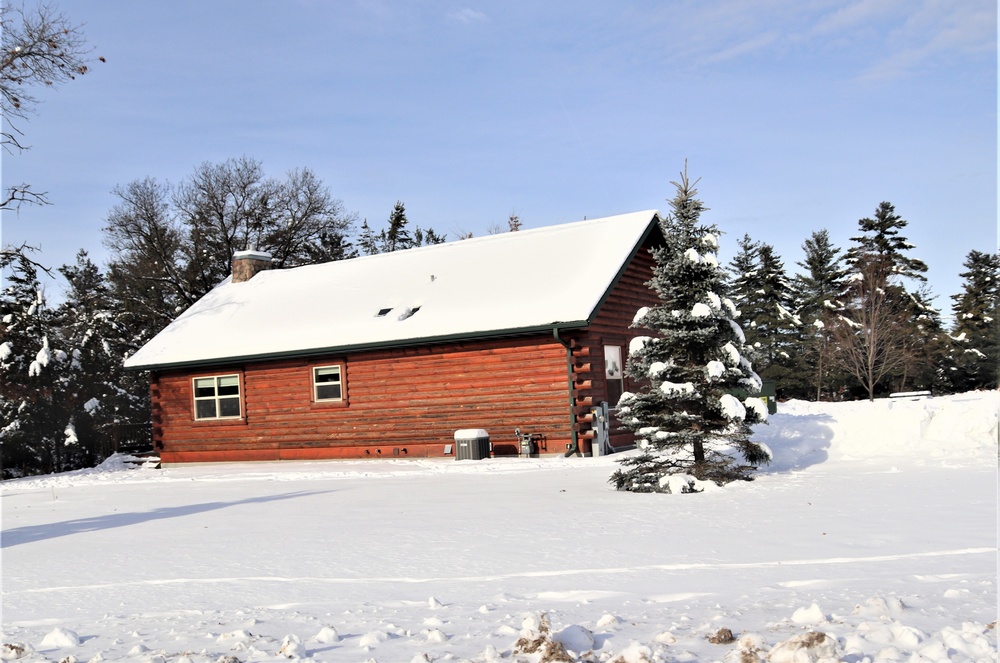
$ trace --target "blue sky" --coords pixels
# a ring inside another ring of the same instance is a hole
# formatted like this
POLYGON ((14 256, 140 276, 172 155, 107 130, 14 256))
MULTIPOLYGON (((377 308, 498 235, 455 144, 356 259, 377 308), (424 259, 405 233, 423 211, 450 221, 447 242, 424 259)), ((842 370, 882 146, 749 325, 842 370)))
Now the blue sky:
POLYGON ((801 244, 813 231, 826 228, 844 250, 862 218, 887 199, 909 223, 906 234, 926 263, 937 306, 948 313, 967 251, 997 249, 997 14, 992 0, 729 0, 624 2, 435 2, 224 0, 76 0, 57 3, 107 63, 60 89, 43 92, 38 114, 25 126, 30 152, 2 157, 4 185, 25 181, 48 193, 53 205, 4 214, 2 242, 40 244, 42 262, 55 266, 72 261, 81 247, 101 264, 107 259, 100 234, 117 185, 149 176, 175 183, 190 175, 196 165, 246 155, 259 159, 273 177, 299 167, 311 168, 351 212, 380 228, 397 200, 403 200, 411 223, 456 236, 462 230, 481 236, 515 210, 528 228, 645 209, 664 209, 686 159, 709 211, 704 218, 724 230, 721 258, 728 262, 743 233, 773 245, 791 273, 802 258, 801 244))

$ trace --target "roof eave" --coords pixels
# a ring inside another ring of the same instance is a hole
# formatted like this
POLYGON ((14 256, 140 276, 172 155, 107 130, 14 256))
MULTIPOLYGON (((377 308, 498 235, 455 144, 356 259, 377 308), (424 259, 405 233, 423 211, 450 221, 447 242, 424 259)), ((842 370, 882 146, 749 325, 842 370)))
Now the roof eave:
POLYGON ((343 354, 467 341, 526 336, 537 334, 551 334, 554 328, 561 331, 585 328, 590 324, 589 320, 557 322, 525 327, 462 333, 348 345, 332 346, 226 357, 222 357, 165 363, 148 363, 124 367, 129 371, 170 370, 249 363, 314 356, 343 354))

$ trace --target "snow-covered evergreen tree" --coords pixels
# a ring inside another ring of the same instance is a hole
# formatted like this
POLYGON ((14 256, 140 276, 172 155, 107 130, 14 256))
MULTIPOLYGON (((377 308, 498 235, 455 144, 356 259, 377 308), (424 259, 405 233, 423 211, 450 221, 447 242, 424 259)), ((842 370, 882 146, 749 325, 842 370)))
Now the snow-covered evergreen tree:
POLYGON ((974 249, 968 253, 964 266, 967 270, 959 275, 964 279, 962 293, 953 296, 954 325, 952 331, 954 366, 952 382, 957 391, 988 388, 997 388, 1000 384, 1000 253, 989 254, 974 249))
POLYGON ((732 277, 731 296, 741 313, 741 324, 746 336, 747 354, 762 379, 775 381, 778 391, 789 391, 797 395, 802 391, 801 377, 794 367, 797 346, 800 341, 801 321, 794 312, 796 297, 793 285, 786 275, 784 264, 771 245, 750 240, 748 235, 739 243, 740 251, 730 264, 732 277))
POLYGON ((80 467, 93 465, 103 460, 112 435, 111 427, 116 424, 148 421, 148 380, 145 374, 123 371, 122 363, 127 355, 137 349, 122 320, 123 316, 113 299, 106 277, 90 259, 85 251, 79 251, 75 265, 66 265, 59 270, 67 280, 69 287, 66 298, 57 313, 60 325, 61 344, 69 356, 64 408, 69 414, 70 420, 66 425, 74 430, 75 443, 71 446, 80 467))
POLYGON ((836 379, 832 361, 833 343, 832 330, 845 301, 847 290, 847 272, 844 267, 841 250, 833 245, 826 229, 812 233, 802 246, 805 256, 802 262, 797 263, 806 273, 797 273, 794 279, 796 291, 798 295, 797 312, 802 322, 803 335, 798 364, 802 373, 810 376, 810 382, 813 389, 812 397, 818 400, 831 399, 843 384, 843 380, 836 379))
POLYGON ((738 250, 728 266, 729 277, 728 284, 729 295, 734 302, 749 302, 757 286, 757 272, 759 260, 759 252, 761 243, 753 240, 748 233, 744 235, 737 243, 738 250))
POLYGON ((47 304, 37 276, 35 264, 22 252, 7 254, 0 259, 0 270, 9 270, 8 285, 0 294, 0 455, 3 459, 2 476, 6 478, 25 474, 44 473, 65 469, 64 461, 69 419, 61 404, 65 386, 64 366, 68 355, 58 347, 57 328, 54 312, 47 304))
POLYGON ((862 234, 851 238, 854 245, 847 251, 846 260, 851 267, 860 268, 859 263, 873 263, 885 271, 879 279, 890 282, 897 277, 922 281, 926 280, 923 274, 927 271, 927 265, 922 261, 908 255, 908 251, 915 247, 900 233, 909 224, 896 211, 891 203, 883 201, 878 206, 873 217, 866 217, 859 220, 858 224, 862 234))
POLYGON ((654 251, 654 276, 650 283, 662 303, 636 312, 634 326, 648 329, 652 334, 636 338, 630 345, 626 370, 629 376, 649 386, 636 393, 624 393, 618 404, 618 418, 638 436, 641 454, 624 459, 609 481, 619 489, 640 492, 687 492, 694 484, 693 479, 723 483, 736 479, 750 479, 753 466, 768 461, 767 451, 750 440, 750 425, 767 419, 765 402, 753 395, 760 390, 760 380, 743 354, 744 335, 734 318, 739 314, 725 294, 725 275, 716 258, 719 232, 699 219, 705 209, 685 169, 679 182, 673 182, 677 190, 663 227, 667 243, 654 251))

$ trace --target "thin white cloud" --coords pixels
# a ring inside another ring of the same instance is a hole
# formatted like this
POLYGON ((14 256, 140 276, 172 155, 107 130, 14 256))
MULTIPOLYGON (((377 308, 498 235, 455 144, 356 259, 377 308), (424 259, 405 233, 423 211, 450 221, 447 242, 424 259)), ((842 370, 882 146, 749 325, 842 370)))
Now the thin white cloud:
POLYGON ((879 79, 896 77, 939 62, 976 54, 996 52, 996 27, 997 23, 996 4, 990 0, 925 0, 916 11, 912 11, 901 24, 886 35, 886 56, 868 68, 862 78, 879 79))
POLYGON ((751 38, 729 47, 716 52, 704 58, 704 62, 711 63, 721 62, 734 59, 763 50, 777 42, 779 36, 775 33, 769 32, 751 38))
POLYGON ((488 16, 482 12, 467 7, 447 14, 447 19, 465 24, 470 24, 484 22, 488 20, 488 16))
POLYGON ((710 65, 764 56, 782 59, 796 52, 806 57, 838 62, 844 76, 856 78, 888 78, 913 74, 941 62, 949 62, 996 51, 997 6, 995 0, 767 0, 749 3, 743 0, 708 0, 701 3, 676 5, 656 18, 655 24, 666 35, 673 58, 710 65))
POLYGON ((896 0, 860 0, 847 6, 840 7, 833 11, 820 17, 811 30, 815 36, 841 32, 863 26, 870 26, 873 22, 897 13, 900 7, 906 8, 907 3, 896 0))

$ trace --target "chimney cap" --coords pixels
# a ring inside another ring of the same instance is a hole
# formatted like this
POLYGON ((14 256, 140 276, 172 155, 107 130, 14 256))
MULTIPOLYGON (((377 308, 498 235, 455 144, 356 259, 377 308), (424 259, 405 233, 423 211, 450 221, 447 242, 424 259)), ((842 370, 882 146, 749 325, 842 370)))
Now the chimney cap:
POLYGON ((273 256, 269 253, 252 249, 233 252, 233 260, 240 259, 253 259, 270 261, 273 256))

